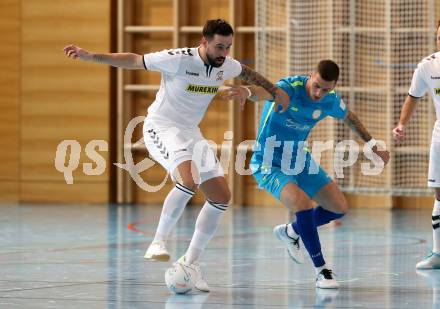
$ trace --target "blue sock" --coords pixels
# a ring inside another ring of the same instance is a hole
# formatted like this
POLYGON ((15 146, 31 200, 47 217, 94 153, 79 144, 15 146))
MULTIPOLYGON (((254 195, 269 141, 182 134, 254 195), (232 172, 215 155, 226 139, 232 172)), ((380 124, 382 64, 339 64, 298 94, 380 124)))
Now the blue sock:
MULTIPOLYGON (((320 227, 318 226, 324 225, 336 219, 338 219, 344 216, 344 214, 335 213, 327 210, 321 207, 322 206, 318 206, 313 209, 314 218, 316 227, 320 227)), ((295 232, 298 234, 297 229, 296 222, 292 222, 292 226, 295 232)))
POLYGON ((313 209, 308 209, 296 213, 296 226, 298 234, 300 235, 305 247, 307 250, 312 260, 315 267, 322 267, 325 263, 321 250, 318 232, 314 220, 314 214, 313 209))
POLYGON ((324 225, 336 219, 338 219, 344 216, 344 214, 337 213, 329 211, 325 209, 320 206, 318 206, 314 208, 314 215, 315 223, 317 227, 324 225))

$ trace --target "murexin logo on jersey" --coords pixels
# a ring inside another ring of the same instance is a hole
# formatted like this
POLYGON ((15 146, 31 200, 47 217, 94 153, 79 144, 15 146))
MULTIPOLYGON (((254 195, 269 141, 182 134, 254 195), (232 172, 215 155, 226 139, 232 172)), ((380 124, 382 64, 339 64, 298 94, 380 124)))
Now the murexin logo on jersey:
POLYGON ((434 89, 436 95, 440 95, 440 88, 434 88, 434 89))
POLYGON ((205 86, 199 85, 189 84, 186 89, 186 91, 193 93, 208 94, 216 94, 219 88, 218 86, 205 86))

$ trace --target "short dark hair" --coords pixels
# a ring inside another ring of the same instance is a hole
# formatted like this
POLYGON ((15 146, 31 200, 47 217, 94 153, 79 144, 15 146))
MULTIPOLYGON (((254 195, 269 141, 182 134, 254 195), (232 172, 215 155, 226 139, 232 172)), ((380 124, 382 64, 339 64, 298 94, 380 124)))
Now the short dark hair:
POLYGON ((339 68, 337 64, 334 61, 330 60, 321 60, 318 64, 316 68, 316 71, 320 74, 321 78, 327 81, 337 81, 339 77, 339 68))
POLYGON ((223 19, 215 19, 213 20, 207 20, 203 28, 202 34, 206 39, 211 40, 214 36, 216 34, 220 35, 225 36, 233 35, 234 32, 231 25, 226 21, 223 19))

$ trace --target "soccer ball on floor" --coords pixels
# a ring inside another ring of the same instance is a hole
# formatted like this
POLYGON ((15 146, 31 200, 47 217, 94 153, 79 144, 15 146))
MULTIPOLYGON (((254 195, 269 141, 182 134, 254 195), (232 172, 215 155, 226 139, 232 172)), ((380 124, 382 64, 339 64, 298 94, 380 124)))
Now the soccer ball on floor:
POLYGON ((174 266, 166 270, 165 275, 165 283, 169 290, 177 294, 183 294, 189 292, 195 286, 196 276, 197 275, 195 270, 189 266, 178 263, 177 262, 174 266))

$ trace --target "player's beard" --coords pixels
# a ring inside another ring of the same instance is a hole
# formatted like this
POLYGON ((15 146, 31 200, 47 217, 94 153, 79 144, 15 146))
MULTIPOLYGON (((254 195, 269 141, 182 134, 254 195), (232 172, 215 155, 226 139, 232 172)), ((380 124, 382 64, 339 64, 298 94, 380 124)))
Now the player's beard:
POLYGON ((225 57, 219 57, 215 58, 211 57, 208 53, 206 53, 207 61, 208 59, 208 64, 214 67, 221 67, 223 64, 225 60, 225 57))

